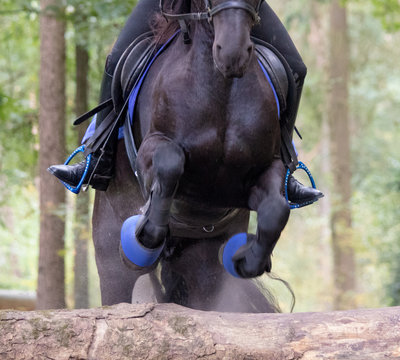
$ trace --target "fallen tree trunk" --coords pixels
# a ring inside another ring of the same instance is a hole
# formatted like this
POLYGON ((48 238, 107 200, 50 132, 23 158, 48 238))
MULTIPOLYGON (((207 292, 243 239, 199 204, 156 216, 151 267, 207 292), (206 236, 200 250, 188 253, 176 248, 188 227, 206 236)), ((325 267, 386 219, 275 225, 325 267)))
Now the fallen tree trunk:
POLYGON ((400 355, 400 307, 394 308, 323 313, 275 314, 234 314, 196 311, 171 304, 145 304, 139 305, 121 304, 116 306, 98 309, 25 312, 7 311, 0 311, 0 359, 96 359, 212 359, 335 359, 398 359, 400 355))

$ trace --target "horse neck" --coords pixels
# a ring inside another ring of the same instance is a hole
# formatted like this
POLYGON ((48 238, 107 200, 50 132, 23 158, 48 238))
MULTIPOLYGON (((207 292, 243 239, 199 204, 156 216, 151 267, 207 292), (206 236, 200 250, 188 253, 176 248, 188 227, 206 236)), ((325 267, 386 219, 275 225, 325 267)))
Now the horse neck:
MULTIPOLYGON (((206 49, 211 50, 213 42, 213 29, 209 22, 205 20, 200 21, 191 21, 190 25, 192 38, 194 47, 206 49)), ((194 13, 198 13, 206 11, 204 6, 205 2, 202 0, 192 0, 190 4, 190 11, 194 13)))
POLYGON ((222 102, 227 101, 226 98, 229 96, 234 80, 232 79, 225 78, 217 69, 214 62, 212 50, 214 39, 214 31, 210 24, 206 21, 202 21, 198 22, 194 22, 191 28, 191 36, 192 44, 189 52, 191 61, 191 67, 196 70, 199 75, 201 83, 207 82, 208 87, 213 94, 218 94, 218 96, 222 102))
POLYGON ((190 34, 192 43, 190 46, 190 51, 191 57, 193 62, 200 71, 204 71, 208 72, 213 70, 214 66, 214 62, 212 57, 213 35, 213 30, 211 26, 205 21, 195 21, 190 24, 190 34))
POLYGON ((203 20, 204 21, 194 21, 190 24, 192 41, 194 47, 198 47, 210 50, 212 49, 214 35, 213 30, 211 26, 207 21, 203 20))

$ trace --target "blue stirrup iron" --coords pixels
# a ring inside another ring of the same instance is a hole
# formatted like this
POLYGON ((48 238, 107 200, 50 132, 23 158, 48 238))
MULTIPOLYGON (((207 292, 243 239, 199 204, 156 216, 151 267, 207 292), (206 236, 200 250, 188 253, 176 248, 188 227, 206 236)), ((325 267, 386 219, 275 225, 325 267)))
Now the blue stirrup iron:
MULTIPOLYGON (((285 181, 285 197, 290 207, 290 209, 295 209, 302 208, 302 207, 310 205, 316 201, 309 201, 302 203, 299 204, 295 203, 291 203, 288 198, 288 193, 287 189, 288 185, 288 180, 291 173, 289 169, 288 169, 286 174, 285 181)), ((307 174, 313 188, 316 189, 316 187, 315 182, 311 173, 307 167, 303 162, 299 161, 298 165, 296 169, 300 169, 304 170, 307 174)))
MULTIPOLYGON (((88 171, 90 164, 92 156, 92 154, 90 154, 86 157, 85 162, 86 160, 85 168, 84 172, 80 181, 76 187, 72 187, 72 186, 60 180, 61 183, 70 191, 76 194, 78 194, 79 193, 81 189, 85 179, 88 173, 88 171)), ((64 165, 68 165, 73 158, 79 153, 82 152, 82 154, 85 150, 85 147, 86 146, 82 145, 76 149, 68 158, 65 162, 64 165)))

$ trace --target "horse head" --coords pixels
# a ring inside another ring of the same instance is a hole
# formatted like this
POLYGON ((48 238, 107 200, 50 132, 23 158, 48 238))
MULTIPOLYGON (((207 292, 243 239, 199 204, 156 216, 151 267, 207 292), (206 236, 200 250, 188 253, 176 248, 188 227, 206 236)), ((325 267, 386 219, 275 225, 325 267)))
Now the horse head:
MULTIPOLYGON (((212 55, 216 67, 225 78, 239 78, 243 76, 249 64, 252 57, 254 45, 250 38, 250 32, 254 24, 260 20, 258 13, 263 0, 213 0, 205 0, 205 5, 202 0, 192 0, 190 6, 193 13, 181 13, 172 7, 172 14, 164 10, 163 0, 160 0, 160 11, 164 18, 170 20, 178 21, 184 34, 185 43, 190 43, 189 31, 185 21, 190 20, 192 21, 207 20, 212 24, 214 32, 214 41, 212 47, 212 55), (204 12, 204 4, 206 8, 204 12)), ((158 31, 162 33, 168 27, 164 27, 164 30, 158 31)), ((183 4, 190 0, 184 0, 183 4)), ((182 3, 179 7, 183 8, 182 3)))
POLYGON ((261 2, 257 0, 217 0, 213 4, 209 4, 210 17, 214 27, 214 41, 212 49, 213 59, 217 68, 225 78, 239 78, 243 76, 249 64, 252 57, 254 45, 250 38, 250 32, 254 24, 259 21, 258 12, 261 2))

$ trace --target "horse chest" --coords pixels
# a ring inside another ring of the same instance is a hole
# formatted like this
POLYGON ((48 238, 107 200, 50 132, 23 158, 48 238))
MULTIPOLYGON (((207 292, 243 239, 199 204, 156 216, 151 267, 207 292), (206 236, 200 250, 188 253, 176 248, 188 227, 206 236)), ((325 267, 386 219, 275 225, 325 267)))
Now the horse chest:
POLYGON ((154 87, 144 91, 146 106, 152 112, 143 112, 143 116, 147 118, 150 125, 149 131, 161 133, 182 147, 186 155, 185 173, 182 179, 182 187, 186 193, 195 194, 201 198, 222 198, 221 203, 232 197, 232 194, 242 194, 240 198, 245 198, 246 188, 250 177, 271 164, 279 146, 279 122, 272 92, 266 83, 262 73, 259 75, 256 67, 242 78, 228 81, 218 74, 214 76, 195 73, 185 66, 185 62, 170 62, 168 70, 155 71, 154 87))
POLYGON ((234 168, 236 172, 245 172, 251 167, 260 167, 265 166, 271 162, 273 151, 275 144, 269 141, 267 131, 257 131, 256 129, 248 127, 248 122, 241 123, 237 122, 222 129, 205 127, 200 130, 195 132, 190 136, 180 139, 180 142, 189 155, 189 159, 195 166, 206 165, 209 170, 213 169, 219 172, 225 168, 234 168))
POLYGON ((200 164, 206 164, 210 170, 214 168, 220 171, 223 166, 234 167, 246 171, 249 166, 261 166, 267 164, 271 161, 271 155, 274 151, 276 135, 279 130, 278 120, 274 121, 265 121, 274 117, 274 108, 269 106, 266 102, 260 101, 260 95, 253 92, 251 88, 241 86, 239 91, 232 91, 228 94, 214 94, 208 89, 203 87, 199 90, 193 89, 194 94, 182 91, 180 96, 175 96, 169 101, 174 103, 164 110, 174 118, 176 124, 174 132, 176 139, 187 151, 192 162, 200 164))

